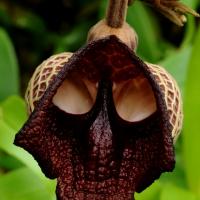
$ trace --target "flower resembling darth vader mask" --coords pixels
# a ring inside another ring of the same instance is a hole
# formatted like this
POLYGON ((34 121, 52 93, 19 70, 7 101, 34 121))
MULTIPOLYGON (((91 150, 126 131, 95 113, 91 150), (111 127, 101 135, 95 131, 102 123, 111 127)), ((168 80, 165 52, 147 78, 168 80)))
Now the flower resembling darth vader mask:
POLYGON ((57 199, 62 200, 69 199, 86 200, 126 200, 131 199, 134 192, 140 192, 158 178, 162 172, 173 170, 175 162, 174 157, 173 142, 180 131, 182 120, 182 108, 179 90, 173 78, 161 67, 144 62, 135 55, 129 47, 134 43, 127 44, 119 35, 115 34, 92 41, 74 54, 64 53, 51 57, 42 63, 35 72, 29 84, 27 92, 27 99, 30 115, 28 120, 16 136, 15 144, 30 152, 38 162, 45 175, 52 179, 57 178, 57 199))

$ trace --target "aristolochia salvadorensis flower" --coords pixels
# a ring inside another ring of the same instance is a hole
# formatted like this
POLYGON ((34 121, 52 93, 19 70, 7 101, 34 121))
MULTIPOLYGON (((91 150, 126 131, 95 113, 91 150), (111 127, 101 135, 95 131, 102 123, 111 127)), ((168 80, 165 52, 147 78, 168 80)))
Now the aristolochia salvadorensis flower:
MULTIPOLYGON (((164 172, 173 170, 175 164, 173 143, 180 132, 182 123, 182 106, 180 92, 174 79, 162 67, 142 61, 134 52, 137 46, 137 37, 135 32, 124 20, 122 16, 120 20, 116 20, 112 13, 108 13, 109 19, 102 20, 90 30, 87 45, 74 53, 62 53, 51 57, 43 62, 35 71, 29 83, 26 95, 26 99, 30 117, 16 136, 14 143, 31 153, 38 162, 45 175, 52 179, 57 179, 57 199, 62 200, 70 199, 75 200, 129 200, 133 197, 135 192, 141 192, 156 180, 164 172)), ((115 6, 116 13, 122 11, 115 6)))

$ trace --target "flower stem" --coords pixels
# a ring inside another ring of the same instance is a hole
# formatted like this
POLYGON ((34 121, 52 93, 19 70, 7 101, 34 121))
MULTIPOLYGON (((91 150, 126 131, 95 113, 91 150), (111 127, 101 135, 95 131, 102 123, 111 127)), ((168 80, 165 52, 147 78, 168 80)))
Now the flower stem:
POLYGON ((126 16, 128 5, 129 0, 109 0, 108 8, 107 10, 106 21, 107 25, 114 28, 118 28, 122 27, 123 24, 126 19, 126 16))

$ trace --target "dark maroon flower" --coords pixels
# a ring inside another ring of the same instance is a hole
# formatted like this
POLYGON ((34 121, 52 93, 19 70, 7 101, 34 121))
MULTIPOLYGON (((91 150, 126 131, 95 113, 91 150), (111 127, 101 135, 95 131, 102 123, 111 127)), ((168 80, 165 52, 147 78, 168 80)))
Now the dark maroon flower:
POLYGON ((129 200, 135 192, 141 192, 159 177, 162 172, 172 171, 175 163, 174 159, 173 138, 178 131, 181 123, 179 101, 179 92, 170 76, 163 69, 144 63, 124 44, 119 41, 114 35, 107 38, 92 42, 74 54, 67 62, 63 63, 54 79, 50 82, 41 99, 35 104, 35 108, 28 120, 16 136, 14 143, 31 153, 38 162, 45 175, 52 179, 57 178, 58 182, 57 189, 57 199, 62 200, 69 199, 86 200, 129 200))

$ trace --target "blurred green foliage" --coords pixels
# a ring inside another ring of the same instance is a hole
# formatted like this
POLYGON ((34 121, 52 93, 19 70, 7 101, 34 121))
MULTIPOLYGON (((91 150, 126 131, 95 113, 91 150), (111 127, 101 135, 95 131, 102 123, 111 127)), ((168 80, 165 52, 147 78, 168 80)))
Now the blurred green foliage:
MULTIPOLYGON (((105 15, 106 0, 97 1, 87 0, 78 0, 74 1, 70 0, 49 1, 45 0, 29 0, 25 1, 13 0, 1 0, 0 3, 0 200, 42 200, 46 199, 51 200, 55 199, 55 188, 56 182, 46 179, 37 164, 30 154, 12 144, 15 135, 27 118, 24 99, 19 95, 24 93, 28 80, 36 66, 44 59, 48 57, 52 54, 64 51, 75 51, 85 43, 89 28, 105 15)), ((200 117, 200 58, 199 54, 200 46, 200 28, 198 20, 190 16, 185 27, 181 28, 174 25, 155 11, 137 1, 129 9, 127 19, 131 26, 134 27, 139 37, 139 46, 137 52, 140 57, 149 62, 159 63, 167 69, 176 79, 181 88, 184 101, 184 110, 185 118, 183 131, 176 145, 176 157, 177 163, 174 172, 163 174, 161 178, 140 194, 136 194, 136 200, 200 200, 200 125, 199 121, 200 117)), ((197 10, 200 6, 199 0, 182 0, 184 3, 197 10)))

